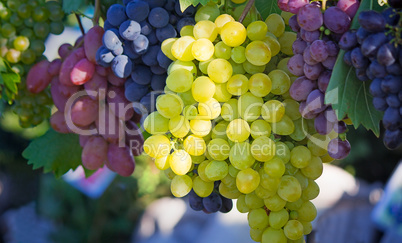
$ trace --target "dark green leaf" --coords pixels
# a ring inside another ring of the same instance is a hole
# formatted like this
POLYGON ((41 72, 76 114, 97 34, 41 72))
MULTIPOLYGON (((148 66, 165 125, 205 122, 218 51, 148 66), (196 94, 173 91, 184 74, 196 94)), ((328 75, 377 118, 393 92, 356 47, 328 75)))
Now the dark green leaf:
POLYGON ((356 128, 361 124, 367 129, 373 131, 377 137, 380 133, 379 124, 383 114, 375 109, 372 103, 372 97, 368 91, 370 82, 363 82, 357 79, 354 68, 349 66, 343 62, 343 58, 345 51, 341 50, 339 54, 334 68, 332 74, 325 99, 327 104, 331 104, 339 119, 341 119, 347 116, 351 119, 355 128, 356 128))
POLYGON ((19 91, 18 90, 16 83, 18 83, 20 80, 19 75, 15 73, 2 73, 0 74, 7 89, 8 89, 13 93, 15 94, 19 91))
POLYGON ((277 4, 277 0, 256 0, 255 2, 255 6, 261 15, 264 21, 271 13, 273 13, 281 14, 282 11, 279 8, 277 4))
POLYGON ((47 133, 31 142, 29 146, 23 151, 23 157, 28 160, 28 164, 32 164, 34 169, 43 167, 44 172, 55 172, 56 177, 60 177, 71 169, 75 170, 81 163, 81 157, 82 149, 79 144, 79 136, 76 134, 62 134, 57 132, 50 128, 47 133))
POLYGON ((0 72, 6 72, 7 71, 7 67, 5 62, 3 58, 0 57, 0 72))
POLYGON ((186 8, 187 8, 191 5, 193 6, 197 6, 198 4, 205 5, 212 0, 180 0, 180 7, 182 12, 184 12, 186 8))
POLYGON ((86 4, 86 0, 64 0, 63 3, 63 9, 65 13, 70 13, 79 10, 79 8, 80 8, 86 4))

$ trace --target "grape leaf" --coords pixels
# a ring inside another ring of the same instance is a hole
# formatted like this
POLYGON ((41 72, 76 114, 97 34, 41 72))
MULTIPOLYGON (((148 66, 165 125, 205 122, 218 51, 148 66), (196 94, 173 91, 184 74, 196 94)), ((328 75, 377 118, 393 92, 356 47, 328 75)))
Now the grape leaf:
POLYGON ((11 104, 14 99, 16 94, 18 93, 18 89, 17 85, 21 80, 20 76, 11 68, 7 61, 0 57, 0 98, 1 98, 10 104, 11 104))
POLYGON ((180 0, 180 7, 182 12, 185 12, 183 11, 191 5, 196 6, 199 4, 204 5, 205 5, 212 0, 180 0))
POLYGON ((88 1, 86 0, 64 0, 62 5, 63 9, 64 12, 68 14, 75 11, 80 10, 78 9, 86 5, 88 1))
POLYGON ((50 128, 44 135, 33 140, 26 149, 22 153, 23 157, 28 160, 28 164, 32 164, 34 170, 43 167, 44 173, 53 172, 56 177, 60 177, 71 169, 75 170, 81 163, 81 157, 82 149, 79 144, 79 136, 75 134, 62 134, 57 132, 50 128))
POLYGON ((268 16, 269 14, 274 13, 281 14, 282 11, 279 8, 277 2, 277 0, 255 0, 255 6, 263 19, 264 21, 268 16))
MULTIPOLYGON (((354 67, 349 66, 343 62, 343 58, 345 51, 341 50, 338 55, 336 63, 333 70, 330 82, 327 89, 327 93, 325 99, 326 104, 331 104, 337 115, 341 119, 347 116, 350 118, 355 128, 357 128, 361 123, 367 130, 372 130, 375 135, 379 138, 380 132, 379 124, 382 118, 382 112, 376 110, 372 103, 373 96, 368 91, 370 82, 363 82, 357 79, 354 67)), ((372 9, 381 10, 380 6, 372 0, 363 0, 360 5, 355 17, 352 22, 351 29, 355 29, 359 28, 358 18, 357 17, 361 11, 372 9)))

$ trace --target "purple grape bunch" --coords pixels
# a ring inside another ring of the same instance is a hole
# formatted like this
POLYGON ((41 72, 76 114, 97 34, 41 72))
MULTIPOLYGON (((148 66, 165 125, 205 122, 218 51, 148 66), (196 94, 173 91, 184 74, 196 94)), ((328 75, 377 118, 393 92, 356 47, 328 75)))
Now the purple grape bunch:
POLYGON ((385 146, 390 149, 397 149, 402 143, 402 49, 399 41, 401 37, 391 30, 402 27, 400 17, 396 8, 387 8, 380 13, 373 10, 363 11, 359 14, 358 19, 360 26, 357 30, 350 30, 345 33, 340 40, 339 45, 341 49, 345 50, 345 54, 343 59, 346 64, 355 68, 357 78, 362 81, 370 81, 370 93, 373 97, 373 104, 376 109, 384 112, 382 123, 385 129, 384 138, 383 138, 385 146))
POLYGON ((125 96, 130 101, 142 105, 136 107, 137 113, 148 114, 155 110, 155 100, 158 94, 163 92, 165 85, 167 74, 167 70, 172 61, 161 51, 161 44, 165 39, 177 37, 180 31, 183 26, 195 24, 194 16, 196 9, 194 6, 190 6, 183 13, 180 9, 180 5, 178 0, 123 0, 124 5, 118 4, 111 5, 106 14, 107 18, 104 25, 105 32, 103 38, 103 46, 98 50, 97 57, 97 63, 105 67, 111 67, 113 72, 117 77, 126 79, 125 86, 125 96))
MULTIPOLYGON (((291 86, 289 91, 292 98, 297 101, 301 102, 299 109, 304 119, 314 119, 314 126, 317 132, 322 135, 326 135, 333 131, 339 134, 346 133, 347 127, 344 121, 339 121, 331 105, 324 104, 325 95, 339 51, 339 47, 337 43, 342 35, 349 30, 353 18, 359 6, 359 1, 355 0, 344 0, 338 1, 336 6, 327 6, 324 12, 322 10, 323 6, 318 2, 309 3, 305 1, 278 1, 280 6, 282 10, 289 11, 296 14, 289 19, 289 24, 293 31, 298 32, 298 38, 292 45, 294 56, 288 60, 288 68, 290 72, 298 77, 291 86)), ((349 141, 334 137, 328 145, 328 152, 331 157, 335 159, 343 159, 350 153, 350 146, 349 141)))

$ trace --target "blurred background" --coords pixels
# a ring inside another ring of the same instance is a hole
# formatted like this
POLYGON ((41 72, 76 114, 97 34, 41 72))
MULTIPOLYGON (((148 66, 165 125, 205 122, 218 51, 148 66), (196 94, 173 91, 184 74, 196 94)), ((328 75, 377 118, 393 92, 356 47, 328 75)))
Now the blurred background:
MULTIPOLYGON (((235 206, 229 214, 208 214, 191 211, 185 198, 181 199, 173 198, 170 192, 169 183, 163 172, 159 171, 147 156, 136 157, 136 172, 130 177, 124 178, 105 170, 95 174, 83 181, 83 171, 71 172, 58 180, 51 174, 44 174, 41 169, 34 170, 21 155, 31 140, 45 133, 50 125, 43 123, 34 129, 23 129, 18 126, 18 118, 3 104, 0 104, 0 242, 39 242, 92 242, 187 243, 220 242, 243 243, 254 242, 250 239, 246 215, 238 213, 235 206)), ((396 169, 402 157, 402 150, 390 151, 384 147, 382 140, 363 128, 355 130, 351 126, 348 137, 352 147, 350 155, 344 160, 334 162, 324 167, 324 173, 317 181, 321 189, 320 196, 313 201, 319 213, 314 223, 314 230, 305 242, 334 243, 344 242, 351 243, 377 243, 402 242, 402 183, 398 178, 402 178, 402 171, 396 169)), ((61 43, 73 43, 80 34, 78 27, 70 26, 59 36, 50 36, 47 41, 45 55, 51 60, 56 57, 54 52, 61 43)), ((90 28, 90 22, 83 19, 84 28, 90 28)))

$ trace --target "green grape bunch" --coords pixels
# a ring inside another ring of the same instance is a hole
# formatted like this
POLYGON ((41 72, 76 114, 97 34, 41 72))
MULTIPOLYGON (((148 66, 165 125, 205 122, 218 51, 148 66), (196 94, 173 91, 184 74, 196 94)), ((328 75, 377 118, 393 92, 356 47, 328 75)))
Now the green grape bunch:
POLYGON ((43 53, 45 50, 45 41, 50 33, 58 35, 62 33, 64 29, 63 19, 65 15, 62 9, 61 2, 57 1, 33 0, 2 0, 0 3, 0 51, 1 57, 9 63, 12 69, 21 76, 21 82, 18 87, 18 92, 13 107, 13 111, 20 117, 20 124, 23 128, 37 125, 50 116, 50 110, 51 100, 49 91, 45 90, 39 93, 34 94, 27 90, 24 78, 33 65, 41 60, 45 59, 43 53))

